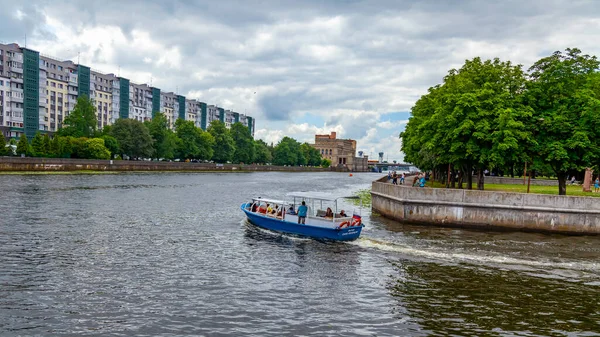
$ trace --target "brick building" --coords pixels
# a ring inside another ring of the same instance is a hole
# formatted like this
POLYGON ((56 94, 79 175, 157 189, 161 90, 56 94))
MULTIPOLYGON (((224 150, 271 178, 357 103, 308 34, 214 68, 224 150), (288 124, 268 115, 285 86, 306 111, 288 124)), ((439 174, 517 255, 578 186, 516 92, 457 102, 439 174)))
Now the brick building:
POLYGON ((332 166, 347 169, 351 171, 364 171, 368 170, 366 163, 368 157, 356 157, 356 141, 351 139, 338 139, 335 131, 328 135, 315 135, 315 144, 311 144, 321 153, 322 158, 331 160, 332 166))

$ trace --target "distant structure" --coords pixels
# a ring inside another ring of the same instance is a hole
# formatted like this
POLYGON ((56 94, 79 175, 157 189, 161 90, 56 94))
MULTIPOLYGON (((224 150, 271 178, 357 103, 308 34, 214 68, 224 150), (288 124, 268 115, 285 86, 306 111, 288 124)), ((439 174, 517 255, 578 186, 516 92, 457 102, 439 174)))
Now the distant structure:
POLYGON ((358 151, 358 157, 363 157, 363 151, 358 151))
POLYGON ((38 132, 51 134, 62 127, 64 119, 72 112, 79 97, 84 95, 91 99, 96 109, 97 126, 98 130, 115 123, 117 119, 126 118, 142 121, 150 121, 158 111, 166 116, 169 127, 173 129, 176 119, 191 121, 198 127, 206 130, 212 121, 219 120, 228 128, 236 122, 242 123, 254 135, 256 120, 250 116, 183 96, 176 93, 164 91, 151 85, 133 83, 128 79, 112 74, 101 73, 87 66, 67 60, 60 60, 41 54, 37 51, 22 47, 15 43, 7 44, 0 43, 0 131, 6 138, 18 138, 24 133, 30 140, 38 132))
POLYGON ((379 163, 383 163, 384 152, 379 152, 379 163))
POLYGON ((321 153, 322 158, 331 160, 333 166, 341 170, 346 170, 350 171, 363 172, 368 171, 368 156, 362 156, 362 151, 358 152, 360 156, 356 157, 356 141, 351 139, 338 139, 335 131, 327 135, 315 135, 315 143, 311 145, 321 153))

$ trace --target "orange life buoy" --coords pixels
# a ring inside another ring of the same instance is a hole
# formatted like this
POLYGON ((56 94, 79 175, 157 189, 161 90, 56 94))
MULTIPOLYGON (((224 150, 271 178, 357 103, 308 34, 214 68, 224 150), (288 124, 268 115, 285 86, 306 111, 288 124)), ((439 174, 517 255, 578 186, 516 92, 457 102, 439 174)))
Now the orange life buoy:
POLYGON ((352 224, 349 221, 345 221, 341 223, 338 227, 340 229, 344 227, 345 226, 349 226, 352 224))

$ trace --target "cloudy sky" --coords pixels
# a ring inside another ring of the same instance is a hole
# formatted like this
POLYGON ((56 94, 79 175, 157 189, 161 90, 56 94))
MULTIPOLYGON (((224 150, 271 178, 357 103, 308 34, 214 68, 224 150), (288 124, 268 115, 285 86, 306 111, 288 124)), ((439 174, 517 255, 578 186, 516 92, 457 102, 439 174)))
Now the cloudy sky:
POLYGON ((26 34, 28 47, 58 58, 76 60, 79 52, 81 63, 106 73, 117 73, 138 83, 151 83, 165 91, 171 91, 253 116, 257 119, 256 137, 275 143, 285 135, 311 142, 315 133, 337 132, 340 137, 357 139, 359 149, 374 157, 381 150, 389 160, 402 160, 398 135, 406 124, 411 106, 429 87, 439 83, 449 69, 461 66, 465 59, 477 56, 510 60, 528 67, 539 58, 569 47, 577 47, 589 54, 600 55, 600 1, 507 1, 359 1, 349 0, 327 1, 273 1, 267 0, 245 1, 92 0, 88 1, 44 0, 0 0, 0 42, 24 44, 26 34))

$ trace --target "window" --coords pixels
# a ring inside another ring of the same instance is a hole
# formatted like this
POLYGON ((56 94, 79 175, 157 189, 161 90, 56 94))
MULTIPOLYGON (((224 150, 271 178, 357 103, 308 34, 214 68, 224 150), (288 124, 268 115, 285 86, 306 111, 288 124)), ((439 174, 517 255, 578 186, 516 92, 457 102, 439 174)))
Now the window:
POLYGON ((58 84, 58 88, 62 89, 63 88, 63 84, 58 84))
POLYGON ((55 82, 51 82, 51 87, 56 87, 56 83, 55 82))
POLYGON ((58 66, 58 70, 61 71, 63 71, 63 67, 62 66, 58 66))
POLYGON ((4 83, 1 79, 0 82, 0 86, 4 86, 4 83))

